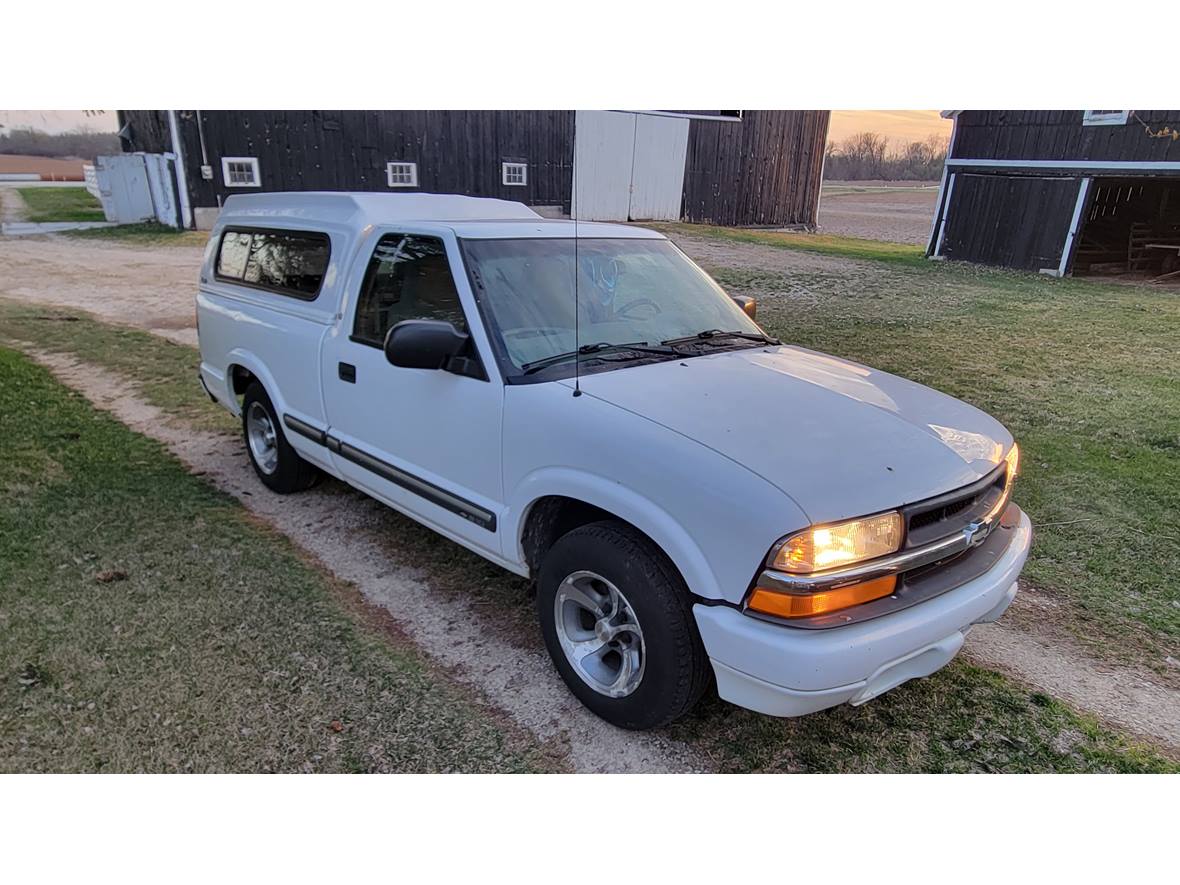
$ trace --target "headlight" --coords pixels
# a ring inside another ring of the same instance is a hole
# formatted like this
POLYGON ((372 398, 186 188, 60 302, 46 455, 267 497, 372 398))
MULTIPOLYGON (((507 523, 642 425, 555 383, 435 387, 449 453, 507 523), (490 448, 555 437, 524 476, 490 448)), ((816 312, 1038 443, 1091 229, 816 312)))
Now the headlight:
POLYGON ((984 519, 990 520, 1002 514, 1010 500, 1014 482, 1019 472, 1020 454, 1018 445, 1014 443, 1005 457, 1007 468, 1004 487, 1000 498, 984 519))
POLYGON ((1005 457, 1008 466, 1006 484, 1009 488, 1018 474, 1020 461, 1020 453, 1018 444, 1014 443, 1007 455, 1005 457))
POLYGON ((810 528, 790 536, 778 544, 772 555, 770 568, 793 573, 812 573, 846 566, 892 553, 900 549, 903 533, 903 520, 899 512, 892 512, 827 526, 810 528))

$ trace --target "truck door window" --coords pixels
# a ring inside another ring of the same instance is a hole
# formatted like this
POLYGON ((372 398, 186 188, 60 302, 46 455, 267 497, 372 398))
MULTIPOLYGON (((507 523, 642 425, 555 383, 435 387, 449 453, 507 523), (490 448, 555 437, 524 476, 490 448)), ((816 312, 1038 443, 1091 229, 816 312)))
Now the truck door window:
POLYGON ((420 236, 386 235, 378 242, 366 272, 357 306, 352 337, 355 341, 381 347, 388 330, 401 321, 413 319, 441 320, 454 324, 459 330, 466 330, 466 323, 442 241, 436 238, 420 236))

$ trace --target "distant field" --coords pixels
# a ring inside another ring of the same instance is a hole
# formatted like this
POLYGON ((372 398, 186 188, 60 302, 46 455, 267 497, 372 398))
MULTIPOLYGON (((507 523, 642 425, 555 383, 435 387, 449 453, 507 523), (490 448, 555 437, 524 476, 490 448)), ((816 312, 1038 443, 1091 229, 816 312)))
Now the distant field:
POLYGON ((895 182, 875 181, 827 181, 823 186, 819 211, 820 233, 924 246, 928 237, 937 199, 938 182, 904 181, 895 182))
POLYGON ((913 189, 936 188, 940 182, 936 180, 901 180, 897 181, 879 180, 860 180, 854 181, 826 180, 822 183, 824 188, 845 188, 853 190, 898 189, 913 189))
POLYGON ((0 174, 28 173, 41 175, 50 180, 82 180, 84 160, 78 159, 63 159, 17 154, 0 154, 0 174))

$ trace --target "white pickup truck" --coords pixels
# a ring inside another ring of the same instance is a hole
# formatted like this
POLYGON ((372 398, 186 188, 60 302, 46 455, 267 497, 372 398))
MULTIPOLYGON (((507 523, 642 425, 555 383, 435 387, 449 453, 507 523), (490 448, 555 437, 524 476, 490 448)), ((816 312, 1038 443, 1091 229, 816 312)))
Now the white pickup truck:
POLYGON ((598 716, 625 728, 653 728, 685 714, 714 680, 721 698, 767 714, 793 717, 844 703, 859 704, 911 678, 930 674, 952 660, 972 625, 997 619, 1012 601, 1031 540, 1031 522, 1011 500, 1019 450, 1000 423, 969 405, 907 380, 773 339, 756 324, 750 299, 733 299, 660 233, 629 226, 545 220, 520 203, 432 194, 272 193, 229 198, 208 243, 197 300, 202 385, 211 397, 241 418, 249 454, 261 482, 279 494, 305 490, 323 473, 337 477, 516 574, 533 578, 541 631, 556 668, 572 692, 598 716))

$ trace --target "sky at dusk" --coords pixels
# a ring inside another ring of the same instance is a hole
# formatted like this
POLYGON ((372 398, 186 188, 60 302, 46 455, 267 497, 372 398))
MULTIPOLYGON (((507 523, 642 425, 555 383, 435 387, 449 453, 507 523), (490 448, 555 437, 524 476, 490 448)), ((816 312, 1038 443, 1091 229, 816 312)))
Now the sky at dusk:
MULTIPOLYGON (((951 121, 942 119, 937 110, 841 110, 832 112, 828 140, 838 141, 862 131, 873 131, 884 135, 893 141, 902 142, 922 140, 933 133, 950 137, 951 121)), ((81 127, 101 131, 115 131, 117 127, 115 111, 93 112, 58 110, 54 111, 0 111, 0 125, 8 128, 31 127, 53 133, 81 127)))
POLYGON ((828 135, 829 141, 840 141, 859 132, 870 131, 884 135, 892 141, 899 142, 921 141, 934 134, 950 138, 952 121, 941 118, 938 110, 841 110, 832 112, 828 135))

